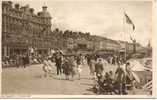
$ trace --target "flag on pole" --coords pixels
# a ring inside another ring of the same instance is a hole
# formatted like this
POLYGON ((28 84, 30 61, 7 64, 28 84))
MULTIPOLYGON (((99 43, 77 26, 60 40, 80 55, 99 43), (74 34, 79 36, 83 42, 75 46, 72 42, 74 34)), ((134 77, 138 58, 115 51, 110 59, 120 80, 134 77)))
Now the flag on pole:
POLYGON ((126 18, 126 22, 127 24, 131 24, 133 26, 133 30, 135 30, 135 25, 134 24, 127 14, 124 12, 125 18, 126 18))

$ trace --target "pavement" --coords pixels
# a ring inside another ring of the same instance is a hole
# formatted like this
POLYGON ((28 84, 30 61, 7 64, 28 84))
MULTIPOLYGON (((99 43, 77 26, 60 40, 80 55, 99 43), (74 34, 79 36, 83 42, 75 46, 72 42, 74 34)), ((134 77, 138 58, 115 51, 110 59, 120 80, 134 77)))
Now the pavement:
MULTIPOLYGON (((56 74, 56 70, 54 66, 53 71, 52 77, 46 77, 45 79, 42 69, 42 65, 40 64, 37 65, 31 65, 26 68, 14 68, 16 67, 8 68, 3 68, 2 71, 2 94, 3 96, 8 95, 49 95, 92 95, 94 94, 93 91, 90 91, 93 85, 93 80, 90 79, 89 70, 89 68, 86 64, 82 69, 81 79, 79 81, 77 76, 76 75, 74 81, 70 80, 65 80, 64 77, 65 79, 64 75, 58 76, 56 74)), ((111 65, 107 65, 109 66, 105 68, 105 71, 108 71, 112 70, 114 72, 116 68, 116 66, 111 65)))
POLYGON ((89 71, 88 66, 87 66, 83 68, 82 69, 81 79, 79 81, 76 75, 74 81, 70 80, 66 80, 64 79, 64 75, 58 76, 56 75, 55 70, 55 68, 53 71, 54 73, 52 77, 46 77, 46 78, 43 76, 44 74, 42 70, 42 65, 32 65, 26 68, 3 68, 2 75, 2 94, 4 95, 19 94, 23 95, 26 94, 32 95, 31 94, 41 95, 40 94, 45 95, 43 94, 52 95, 52 94, 59 95, 76 95, 89 94, 93 94, 92 91, 87 91, 88 89, 92 87, 92 85, 93 81, 89 79, 89 71))

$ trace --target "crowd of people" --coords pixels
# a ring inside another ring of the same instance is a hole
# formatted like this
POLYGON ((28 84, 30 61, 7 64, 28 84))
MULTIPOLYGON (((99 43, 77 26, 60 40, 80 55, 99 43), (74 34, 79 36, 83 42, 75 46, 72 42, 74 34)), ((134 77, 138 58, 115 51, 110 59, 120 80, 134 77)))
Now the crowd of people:
POLYGON ((59 76, 64 73, 66 81, 67 80, 73 80, 77 78, 80 80, 81 78, 82 68, 86 66, 84 65, 87 64, 89 68, 90 75, 89 79, 93 80, 94 82, 93 91, 98 94, 127 94, 127 91, 128 89, 133 90, 135 87, 136 80, 132 74, 131 70, 130 69, 130 64, 129 62, 125 63, 122 63, 119 59, 119 62, 115 63, 111 63, 98 56, 92 55, 83 55, 81 54, 77 55, 73 55, 67 56, 58 51, 52 56, 54 57, 45 58, 44 60, 43 69, 45 73, 44 75, 45 77, 53 75, 51 73, 51 71, 52 67, 47 68, 49 67, 47 66, 56 66, 56 74, 59 76), (105 71, 106 69, 104 68, 108 65, 104 65, 104 62, 105 61, 106 61, 105 63, 112 64, 117 64, 114 66, 118 66, 116 69, 116 71, 108 70, 110 71, 105 71), (55 62, 55 65, 51 65, 51 62, 55 62), (123 64, 125 67, 126 68, 121 67, 123 64), (77 76, 76 78, 74 77, 77 76))
POLYGON ((25 67, 29 66, 30 62, 30 59, 28 55, 26 54, 18 54, 16 55, 15 55, 11 57, 5 56, 7 57, 2 58, 2 66, 5 67, 5 66, 8 67, 10 66, 13 67, 21 68, 19 67, 23 68, 27 68, 25 67))
POLYGON ((73 80, 75 75, 79 76, 78 77, 79 80, 81 75, 83 65, 85 64, 84 59, 85 61, 85 57, 81 55, 82 54, 75 56, 77 55, 63 55, 62 52, 58 51, 57 51, 52 55, 54 56, 49 57, 45 57, 43 61, 43 69, 45 73, 44 77, 45 76, 46 78, 49 74, 50 73, 51 75, 52 66, 53 66, 57 67, 54 69, 56 69, 56 73, 58 76, 62 74, 66 75, 65 76, 65 79, 68 80, 73 80), (55 63, 55 65, 52 65, 52 63, 55 63))
MULTIPOLYGON (((43 77, 52 77, 54 74, 54 69, 57 76, 60 76, 64 74, 65 77, 63 78, 66 80, 73 80, 77 79, 79 80, 81 79, 82 71, 83 67, 89 66, 89 71, 90 77, 88 78, 94 81, 93 91, 98 94, 127 94, 127 91, 125 90, 129 89, 127 85, 130 84, 132 90, 134 87, 135 80, 129 68, 130 64, 128 63, 124 63, 124 59, 122 57, 114 56, 110 56, 106 58, 93 54, 89 54, 83 55, 84 54, 71 55, 67 55, 62 52, 63 51, 58 50, 54 52, 52 56, 50 56, 38 57, 37 61, 43 64, 42 69, 42 70, 44 73, 43 77), (107 71, 106 70, 105 68, 109 65, 106 64, 114 65, 119 67, 116 67, 116 71, 111 70, 107 71), (125 69, 122 67, 120 66, 125 65, 125 69)), ((26 68, 26 66, 29 66, 31 58, 27 55, 25 54, 23 55, 16 55, 15 60, 16 58, 16 64, 17 68, 26 68)))
POLYGON ((135 94, 135 88, 137 85, 136 86, 137 81, 136 80, 132 74, 131 70, 130 69, 130 63, 126 63, 125 65, 125 69, 123 68, 119 65, 118 66, 118 67, 114 73, 111 71, 107 72, 104 74, 102 74, 102 71, 98 71, 96 77, 97 75, 97 77, 95 81, 95 85, 93 87, 93 91, 98 94, 108 94, 112 95, 113 94, 124 95, 128 94, 128 90, 130 90, 132 94, 135 94))

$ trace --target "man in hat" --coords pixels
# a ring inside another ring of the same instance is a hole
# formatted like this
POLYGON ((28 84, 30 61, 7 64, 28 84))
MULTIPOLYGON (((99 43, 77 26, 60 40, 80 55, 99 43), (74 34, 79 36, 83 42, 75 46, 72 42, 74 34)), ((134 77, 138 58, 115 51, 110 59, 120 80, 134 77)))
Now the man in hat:
POLYGON ((61 74, 62 71, 61 70, 62 58, 61 54, 58 52, 57 53, 55 59, 57 70, 57 75, 61 74))
POLYGON ((127 93, 126 89, 127 91, 126 84, 129 78, 128 76, 129 74, 128 73, 128 69, 130 65, 130 63, 126 63, 126 64, 122 66, 123 65, 120 66, 119 64, 118 67, 116 70, 115 75, 116 83, 115 81, 116 87, 119 91, 119 94, 123 94, 126 95, 127 93))

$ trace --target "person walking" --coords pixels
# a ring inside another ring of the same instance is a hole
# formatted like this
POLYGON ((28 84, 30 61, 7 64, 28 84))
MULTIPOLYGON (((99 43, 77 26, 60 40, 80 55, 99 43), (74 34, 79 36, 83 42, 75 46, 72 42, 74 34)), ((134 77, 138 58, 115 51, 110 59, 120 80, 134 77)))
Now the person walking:
POLYGON ((70 69, 71 79, 74 80, 74 76, 76 75, 77 71, 77 63, 76 65, 74 56, 73 56, 69 57, 68 61, 69 59, 69 63, 70 69))
POLYGON ((63 72, 65 75, 65 79, 68 80, 69 80, 70 71, 70 67, 69 63, 67 59, 64 59, 62 67, 63 68, 63 72))
POLYGON ((62 61, 62 57, 60 53, 58 52, 57 52, 55 60, 57 69, 57 75, 60 75, 62 73, 61 69, 62 61))
POLYGON ((23 57, 21 53, 19 56, 19 67, 23 67, 23 57))
POLYGON ((95 68, 96 76, 102 75, 104 70, 103 66, 102 59, 99 58, 97 63, 95 64, 95 68))
POLYGON ((43 67, 42 68, 44 72, 44 77, 50 77, 52 72, 52 68, 49 66, 48 59, 45 57, 43 60, 43 67))
POLYGON ((22 55, 22 67, 25 68, 26 68, 27 60, 26 59, 26 55, 22 55))
MULTIPOLYGON (((127 62, 126 65, 126 70, 125 68, 126 75, 125 73, 126 77, 126 85, 129 84, 131 85, 130 89, 132 94, 135 94, 135 88, 136 90, 135 86, 136 82, 137 82, 134 76, 133 77, 133 72, 131 70, 130 66, 131 66, 129 62, 127 62)), ((126 88, 127 90, 127 87, 126 88)))
POLYGON ((90 56, 89 56, 88 60, 89 58, 88 63, 88 64, 90 72, 91 78, 89 79, 93 79, 94 78, 95 66, 95 61, 94 57, 90 56))
POLYGON ((25 57, 26 63, 27 68, 28 67, 30 63, 30 59, 28 53, 25 57))
POLYGON ((80 65, 81 63, 81 55, 82 54, 78 55, 76 59, 77 63, 77 65, 80 65))
POLYGON ((125 69, 121 66, 123 65, 118 65, 118 67, 115 72, 115 88, 119 90, 118 91, 119 93, 117 94, 127 94, 126 89, 126 76, 125 69))
POLYGON ((20 55, 17 55, 16 58, 16 67, 19 68, 20 66, 20 55))
POLYGON ((90 66, 91 58, 91 56, 87 54, 87 56, 86 57, 88 66, 90 66))

